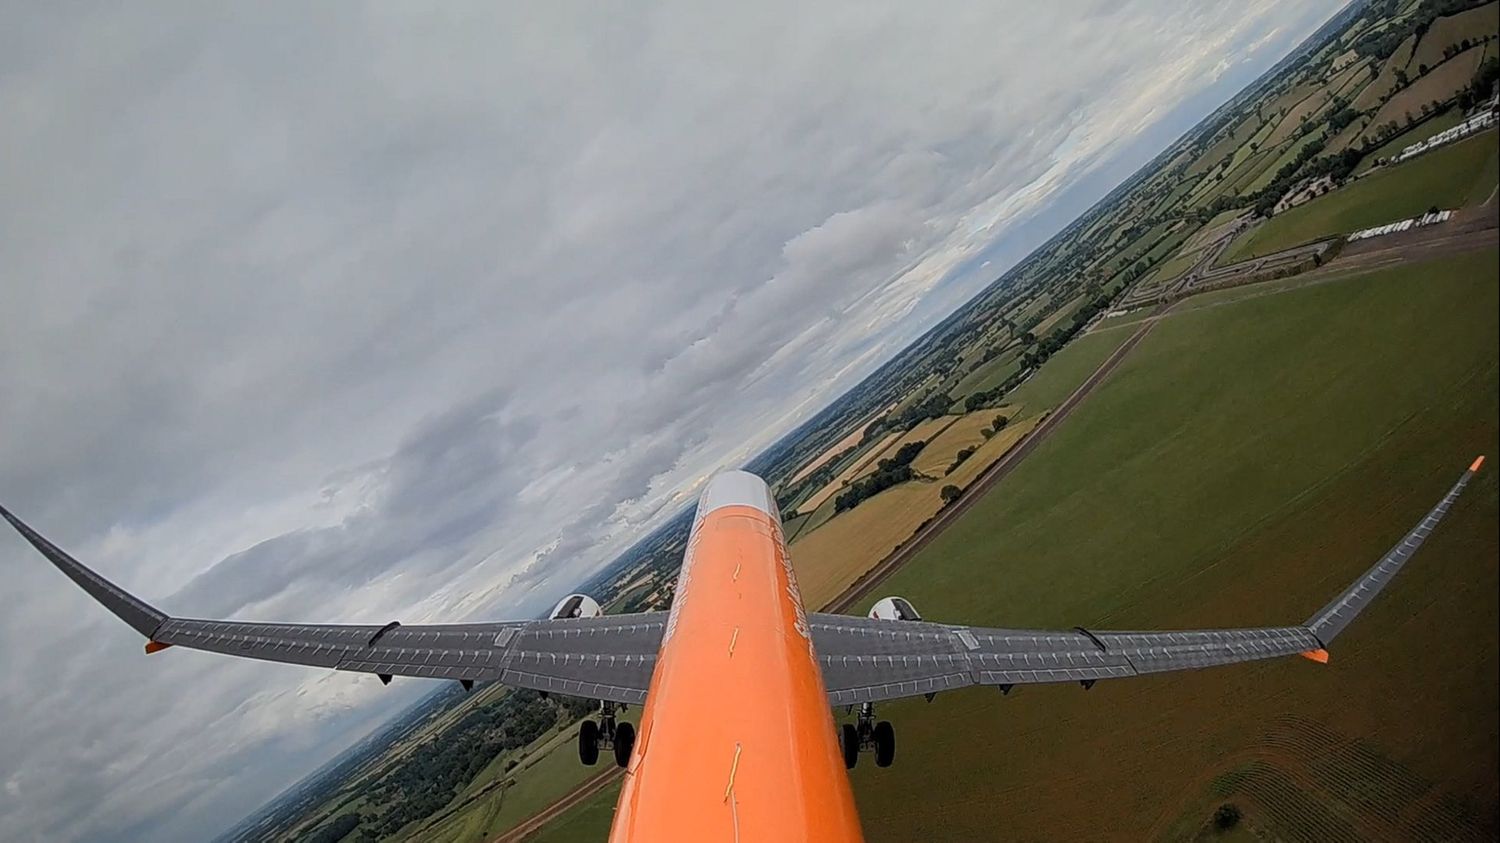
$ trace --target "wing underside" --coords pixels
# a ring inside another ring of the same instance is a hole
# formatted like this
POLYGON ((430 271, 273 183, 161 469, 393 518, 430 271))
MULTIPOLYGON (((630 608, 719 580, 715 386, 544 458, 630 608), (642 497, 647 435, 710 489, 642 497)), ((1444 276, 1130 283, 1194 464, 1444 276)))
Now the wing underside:
MULTIPOLYGON (((1334 600, 1300 626, 1182 631, 1126 631, 997 629, 813 613, 808 620, 831 703, 841 705, 920 695, 967 686, 1079 681, 1084 683, 1165 671, 1193 669, 1296 654, 1326 659, 1325 648, 1386 586, 1437 525, 1479 467, 1481 457, 1404 539, 1334 600)), ((377 674, 384 680, 401 676, 501 683, 516 687, 629 703, 644 702, 655 665, 667 613, 449 625, 323 625, 204 620, 171 617, 107 581, 0 506, 0 515, 68 577, 147 639, 147 652, 178 646, 255 659, 377 674)))
POLYGON ((1326 647, 1386 586, 1442 519, 1479 467, 1482 457, 1471 466, 1432 510, 1401 541, 1334 600, 1300 626, 1180 631, 1126 631, 991 629, 915 621, 874 619, 825 614, 812 614, 809 622, 830 699, 837 706, 921 695, 973 685, 1011 686, 1017 684, 1075 681, 1084 683, 1168 671, 1194 669, 1297 654, 1326 661, 1326 647))
POLYGON ((643 702, 654 669, 665 613, 450 625, 364 625, 264 623, 173 618, 98 575, 0 506, 0 513, 26 540, 94 598, 148 639, 147 652, 177 646, 254 659, 376 674, 384 680, 399 676, 458 680, 466 684, 496 682, 522 688, 629 703, 643 702))

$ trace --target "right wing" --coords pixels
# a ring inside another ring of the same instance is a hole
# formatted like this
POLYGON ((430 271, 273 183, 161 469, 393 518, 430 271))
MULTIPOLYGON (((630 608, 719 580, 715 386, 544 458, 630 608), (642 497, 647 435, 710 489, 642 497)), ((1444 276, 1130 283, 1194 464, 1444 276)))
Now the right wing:
POLYGON ((596 617, 447 625, 380 625, 296 624, 206 620, 171 617, 103 578, 45 538, 2 506, 0 515, 62 572, 147 639, 148 654, 174 645, 247 658, 376 674, 386 683, 395 675, 457 680, 469 687, 476 682, 498 682, 510 686, 625 703, 643 703, 653 674, 666 612, 596 617))
POLYGON ((1127 631, 992 629, 915 621, 866 618, 816 613, 808 619, 831 703, 843 705, 922 695, 972 685, 996 685, 1007 691, 1014 684, 1078 681, 1090 686, 1094 681, 1168 671, 1194 669, 1296 654, 1326 662, 1326 647, 1386 586, 1442 519, 1484 460, 1480 456, 1418 525, 1350 587, 1300 626, 1182 631, 1127 631))

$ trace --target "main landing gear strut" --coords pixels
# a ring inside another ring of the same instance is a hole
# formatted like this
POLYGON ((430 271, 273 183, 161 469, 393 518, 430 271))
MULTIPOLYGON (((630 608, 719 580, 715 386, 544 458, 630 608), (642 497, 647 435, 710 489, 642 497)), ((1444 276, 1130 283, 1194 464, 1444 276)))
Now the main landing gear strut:
MULTIPOLYGON (((635 740, 634 727, 629 722, 616 722, 616 703, 609 701, 601 701, 598 721, 585 719, 580 726, 578 748, 582 764, 591 766, 597 763, 601 749, 612 749, 618 766, 627 767, 635 740)), ((620 705, 619 709, 623 711, 625 706, 620 705)))
POLYGON ((856 724, 842 724, 838 729, 839 742, 846 768, 854 769, 860 752, 874 752, 877 766, 882 768, 890 766, 894 759, 895 749, 894 729, 889 721, 876 721, 873 703, 862 703, 856 724))

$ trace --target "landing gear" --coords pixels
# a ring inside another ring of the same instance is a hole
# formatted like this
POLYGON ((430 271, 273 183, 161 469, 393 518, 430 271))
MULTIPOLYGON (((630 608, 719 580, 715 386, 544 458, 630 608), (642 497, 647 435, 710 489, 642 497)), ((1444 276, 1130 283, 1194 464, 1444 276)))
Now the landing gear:
POLYGON ((851 724, 842 724, 839 730, 839 741, 846 769, 853 769, 857 762, 860 749, 860 741, 856 727, 851 724))
POLYGON ((597 763, 601 749, 612 749, 617 763, 620 767, 627 767, 635 741, 634 727, 629 723, 616 723, 616 704, 609 701, 601 701, 598 721, 586 720, 579 725, 579 758, 584 765, 591 766, 597 763))
POLYGON ((841 724, 838 734, 840 747, 846 767, 851 770, 856 764, 860 752, 874 752, 877 766, 884 768, 892 764, 895 753, 895 738, 893 725, 887 721, 875 721, 873 703, 863 703, 855 724, 841 724))
POLYGON ((629 722, 617 724, 613 748, 617 765, 623 768, 628 766, 635 740, 635 734, 633 726, 629 722))
POLYGON ((579 754, 581 762, 585 765, 592 766, 597 763, 600 746, 600 731, 597 723, 591 720, 586 720, 581 723, 579 734, 579 754))

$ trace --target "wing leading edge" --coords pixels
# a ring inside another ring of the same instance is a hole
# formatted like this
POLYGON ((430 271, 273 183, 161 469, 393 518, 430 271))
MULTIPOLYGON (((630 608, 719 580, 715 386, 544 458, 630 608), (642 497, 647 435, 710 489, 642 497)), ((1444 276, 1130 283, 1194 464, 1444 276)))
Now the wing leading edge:
POLYGON ((1326 662, 1327 647, 1397 574, 1444 516, 1484 461, 1480 456, 1430 512, 1395 546, 1335 599, 1300 626, 1184 631, 1125 631, 989 629, 917 621, 885 620, 825 614, 812 614, 810 624, 830 700, 841 705, 908 697, 973 685, 996 685, 1007 691, 1014 684, 1076 681, 1091 684, 1099 679, 1118 678, 1167 671, 1193 669, 1298 654, 1326 662))
POLYGON ((0 515, 62 572, 148 640, 147 652, 177 646, 254 659, 377 674, 386 682, 393 676, 450 679, 465 683, 498 682, 511 686, 626 703, 643 703, 654 668, 666 613, 659 612, 601 617, 445 625, 365 625, 261 623, 178 618, 167 615, 94 572, 1 506, 0 515))

